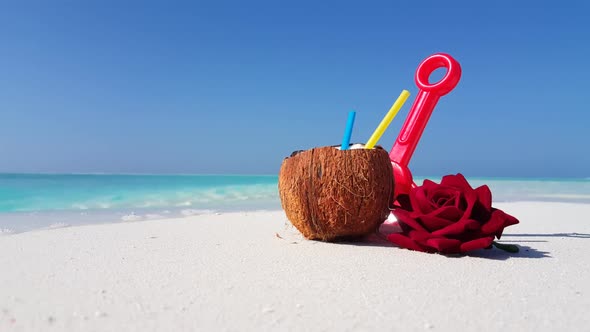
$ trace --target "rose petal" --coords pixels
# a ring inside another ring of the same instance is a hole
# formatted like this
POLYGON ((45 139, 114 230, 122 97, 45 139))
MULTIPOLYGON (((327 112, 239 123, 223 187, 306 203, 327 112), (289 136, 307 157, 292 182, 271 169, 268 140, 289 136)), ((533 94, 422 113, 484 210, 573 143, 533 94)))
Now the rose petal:
POLYGON ((389 241, 403 248, 404 248, 417 251, 426 252, 427 252, 426 248, 424 248, 416 243, 415 241, 399 233, 388 234, 387 238, 389 241))
POLYGON ((467 209, 468 205, 464 195, 460 193, 457 198, 455 202, 455 205, 459 210, 464 211, 467 209))
POLYGON ((410 198, 413 210, 421 213, 426 214, 431 212, 437 208, 427 196, 426 190, 422 187, 412 188, 410 194, 410 198))
POLYGON ((464 199, 459 201, 460 203, 464 203, 465 207, 463 209, 466 215, 470 216, 473 208, 478 199, 478 195, 475 191, 470 185, 462 174, 459 173, 455 175, 448 175, 443 177, 441 184, 442 185, 458 189, 461 194, 459 197, 464 199))
POLYGON ((495 232, 494 235, 499 239, 501 238, 503 231, 504 228, 519 223, 519 220, 511 215, 510 215, 506 213, 501 210, 495 209, 493 209, 492 214, 492 218, 498 218, 503 219, 503 227, 502 227, 495 232))
MULTIPOLYGON (((471 216, 473 211, 474 207, 478 201, 478 197, 474 190, 470 190, 472 191, 466 191, 462 192, 462 194, 465 200, 466 206, 465 210, 464 211, 466 216, 471 216)), ((483 220, 478 220, 481 221, 483 220)))
POLYGON ((428 231, 433 232, 439 230, 448 226, 452 224, 458 220, 462 218, 462 213, 454 207, 445 207, 437 210, 430 214, 421 216, 419 218, 421 223, 428 231))
MULTIPOLYGON (((503 212, 506 218, 505 223, 505 227, 506 227, 520 223, 519 222, 519 220, 513 216, 504 212, 503 212)), ((496 211, 498 209, 493 209, 493 211, 496 211)))
POLYGON ((460 220, 463 216, 463 211, 461 211, 455 207, 453 206, 445 206, 447 207, 442 207, 433 213, 434 214, 439 218, 444 219, 451 222, 455 222, 460 220))
POLYGON ((459 189, 464 192, 473 191, 473 189, 465 178, 461 173, 459 173, 455 175, 447 175, 443 177, 441 181, 441 185, 446 186, 448 186, 459 189))
MULTIPOLYGON (((447 205, 455 205, 453 203, 457 196, 460 196, 461 192, 455 188, 439 187, 429 191, 426 197, 433 207, 434 206, 436 208, 447 205)), ((429 211, 430 212, 433 210, 429 211)))
POLYGON ((501 234, 504 227, 507 226, 505 223, 509 222, 507 215, 501 210, 496 210, 492 212, 490 219, 486 223, 482 225, 481 230, 483 234, 490 235, 501 234))
POLYGON ((433 237, 431 233, 423 231, 419 231, 414 230, 410 231, 406 234, 406 235, 417 243, 420 244, 425 244, 429 239, 433 237))
POLYGON ((448 254, 460 252, 461 241, 442 237, 438 237, 436 238, 431 238, 426 241, 426 245, 431 247, 442 253, 448 253, 448 254))
POLYGON ((476 220, 465 218, 444 228, 438 230, 433 232, 432 235, 437 236, 455 236, 463 234, 468 231, 478 230, 481 224, 476 220))
POLYGON ((489 236, 491 237, 486 237, 480 238, 466 242, 462 243, 460 246, 460 250, 461 252, 465 252, 479 249, 483 249, 488 247, 492 244, 493 240, 493 236, 489 236))
POLYGON ((475 189, 475 191, 478 197, 478 201, 489 211, 491 211, 492 205, 492 194, 488 186, 486 184, 475 189))
POLYGON ((460 195, 460 192, 456 191, 454 195, 451 197, 443 197, 445 196, 434 197, 433 202, 435 204, 440 207, 451 206, 455 207, 455 203, 460 195))
POLYGON ((430 189, 435 188, 439 186, 439 184, 434 182, 434 181, 427 179, 426 178, 423 182, 422 186, 419 187, 423 187, 427 192, 430 189))
POLYGON ((416 219, 412 217, 412 212, 407 211, 402 209, 393 209, 392 212, 396 218, 399 223, 408 227, 412 229, 420 231, 427 232, 427 231, 416 219))

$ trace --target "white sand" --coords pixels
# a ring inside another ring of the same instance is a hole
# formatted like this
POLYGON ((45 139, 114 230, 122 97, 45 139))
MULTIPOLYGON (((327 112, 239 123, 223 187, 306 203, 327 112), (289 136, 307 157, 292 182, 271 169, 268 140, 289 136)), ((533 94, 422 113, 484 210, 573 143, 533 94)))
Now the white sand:
POLYGON ((547 203, 509 203, 496 205, 519 218, 521 223, 506 229, 504 241, 521 245, 521 253, 509 254, 497 249, 479 251, 467 257, 452 257, 414 252, 394 247, 376 237, 359 244, 332 244, 303 240, 289 224, 281 211, 198 216, 181 219, 84 226, 0 236, 0 331, 134 331, 243 330, 344 331, 352 330, 447 331, 582 331, 590 328, 590 205, 547 203))

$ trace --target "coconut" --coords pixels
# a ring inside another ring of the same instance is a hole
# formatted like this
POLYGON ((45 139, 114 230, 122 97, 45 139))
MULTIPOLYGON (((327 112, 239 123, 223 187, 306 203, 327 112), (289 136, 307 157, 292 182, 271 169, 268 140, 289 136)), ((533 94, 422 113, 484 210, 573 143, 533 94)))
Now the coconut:
POLYGON ((283 161, 280 169, 278 186, 282 206, 290 222, 308 239, 327 241, 348 240, 358 238, 373 232, 386 220, 390 212, 389 204, 392 200, 394 181, 391 162, 387 152, 378 146, 373 149, 355 149, 341 150, 337 147, 330 146, 301 151, 297 151, 283 161))

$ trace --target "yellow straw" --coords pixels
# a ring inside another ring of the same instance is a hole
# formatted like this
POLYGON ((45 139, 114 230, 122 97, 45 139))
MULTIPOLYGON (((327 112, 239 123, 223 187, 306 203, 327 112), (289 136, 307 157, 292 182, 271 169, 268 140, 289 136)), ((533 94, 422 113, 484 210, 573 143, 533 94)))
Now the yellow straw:
POLYGON ((407 99, 410 95, 409 91, 403 90, 400 95, 394 103, 391 108, 385 116, 368 141, 365 146, 366 149, 372 149, 376 144, 383 134, 393 119, 397 114, 407 99))

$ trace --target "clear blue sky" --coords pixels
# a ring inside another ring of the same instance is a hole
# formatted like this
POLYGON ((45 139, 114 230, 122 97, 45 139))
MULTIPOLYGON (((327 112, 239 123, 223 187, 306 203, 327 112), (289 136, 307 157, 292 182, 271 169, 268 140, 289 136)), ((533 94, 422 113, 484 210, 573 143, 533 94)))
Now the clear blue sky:
POLYGON ((440 100, 410 164, 415 175, 438 175, 461 172, 469 176, 590 177, 590 84, 590 26, 588 1, 494 1, 354 1, 243 1, 237 2, 216 1, 12 1, 0 3, 0 172, 277 173, 282 159, 294 150, 340 143, 349 109, 358 111, 352 141, 365 142, 403 88, 413 94, 379 143, 389 150, 417 93, 413 75, 418 64, 428 55, 440 51, 452 54, 462 65, 463 77, 455 90, 440 100))

